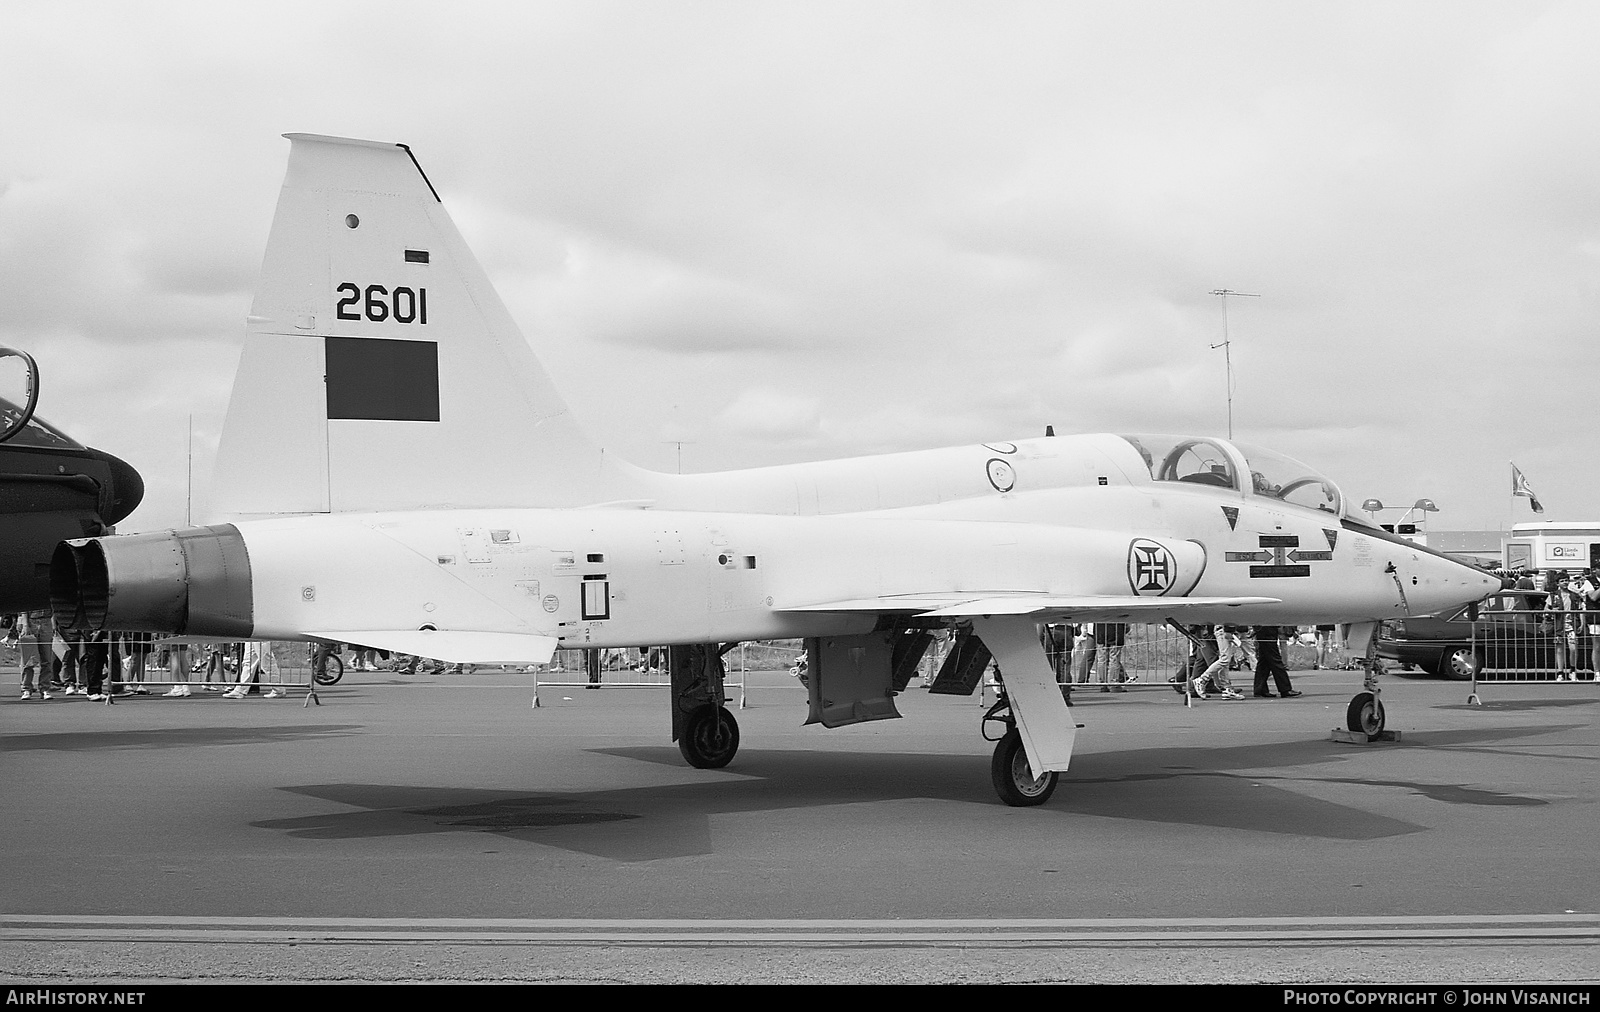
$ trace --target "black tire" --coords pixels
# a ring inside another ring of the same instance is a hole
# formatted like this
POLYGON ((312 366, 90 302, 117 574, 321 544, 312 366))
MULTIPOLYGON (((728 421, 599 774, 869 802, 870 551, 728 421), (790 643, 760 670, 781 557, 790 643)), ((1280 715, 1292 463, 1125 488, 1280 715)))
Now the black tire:
POLYGON ((330 655, 322 671, 315 674, 314 679, 318 685, 331 685, 336 684, 341 680, 344 673, 344 665, 342 659, 336 655, 330 655))
POLYGON ((708 705, 697 708, 688 718, 684 730, 678 742, 680 753, 691 766, 702 769, 717 769, 727 766, 735 756, 740 743, 739 727, 732 714, 724 707, 708 705))
POLYGON ((1004 804, 1015 807, 1029 807, 1043 804, 1050 797, 1057 785, 1059 777, 1058 772, 1050 772, 1041 777, 1034 777, 1028 763, 1019 732, 1013 727, 996 744, 991 763, 991 775, 994 786, 1004 804))
POLYGON ((1353 697, 1347 709, 1347 728, 1352 732, 1362 733, 1374 738, 1383 731, 1385 720, 1383 704, 1370 692, 1362 692, 1353 697))
POLYGON ((1469 647, 1457 647, 1441 656, 1435 672, 1442 677, 1458 681, 1469 681, 1482 673, 1482 658, 1469 647))

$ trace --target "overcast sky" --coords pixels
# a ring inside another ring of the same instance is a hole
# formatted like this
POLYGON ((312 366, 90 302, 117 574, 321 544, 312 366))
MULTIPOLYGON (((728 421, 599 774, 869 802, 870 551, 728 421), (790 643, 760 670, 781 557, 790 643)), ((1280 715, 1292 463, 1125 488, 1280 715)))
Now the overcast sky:
POLYGON ((123 532, 183 524, 191 414, 197 482, 207 478, 288 149, 284 131, 327 133, 409 143, 574 411, 609 449, 661 471, 695 471, 1077 431, 1226 432, 1221 288, 1263 296, 1229 301, 1237 437, 1297 456, 1332 475, 1354 499, 1436 500, 1435 529, 1494 528, 1513 519, 1507 460, 1517 461, 1555 519, 1600 519, 1600 3, 1437 3, 760 3, 36 3, 0 1, 0 344, 32 350, 43 368, 41 416, 139 468, 150 490, 123 532))

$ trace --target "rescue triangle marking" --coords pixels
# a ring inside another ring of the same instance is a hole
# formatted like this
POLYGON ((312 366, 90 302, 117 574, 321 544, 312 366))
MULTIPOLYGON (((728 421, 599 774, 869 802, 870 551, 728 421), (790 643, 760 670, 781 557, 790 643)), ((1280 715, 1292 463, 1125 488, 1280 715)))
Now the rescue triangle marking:
POLYGON ((1323 529, 1330 550, 1335 548, 1338 535, 1337 531, 1329 529, 1323 529))
POLYGON ((1229 524, 1230 530, 1236 529, 1236 525, 1239 514, 1239 509, 1235 507, 1222 506, 1221 508, 1229 524))

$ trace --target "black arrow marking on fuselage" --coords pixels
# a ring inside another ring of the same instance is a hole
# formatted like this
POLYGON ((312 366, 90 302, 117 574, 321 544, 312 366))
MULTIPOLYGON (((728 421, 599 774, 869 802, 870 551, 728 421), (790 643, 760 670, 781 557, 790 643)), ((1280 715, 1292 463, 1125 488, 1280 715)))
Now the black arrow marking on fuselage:
MULTIPOLYGON (((1251 578, 1303 578, 1311 576, 1311 566, 1303 564, 1314 561, 1332 561, 1333 551, 1300 551, 1298 535, 1264 535, 1259 535, 1260 551, 1247 552, 1237 551, 1224 553, 1227 562, 1252 562, 1249 573, 1251 578)), ((1325 530, 1331 544, 1335 540, 1333 532, 1325 530)))

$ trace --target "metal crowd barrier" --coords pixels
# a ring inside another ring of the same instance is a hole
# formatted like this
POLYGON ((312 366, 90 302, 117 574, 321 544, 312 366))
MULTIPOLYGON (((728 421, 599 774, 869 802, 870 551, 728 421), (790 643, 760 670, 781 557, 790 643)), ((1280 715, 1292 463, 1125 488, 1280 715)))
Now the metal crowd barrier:
MULTIPOLYGON (((533 668, 536 707, 540 688, 668 688, 665 648, 658 652, 609 649, 602 652, 599 682, 591 681, 585 649, 558 650, 549 665, 533 668), (652 655, 656 656, 656 667, 648 666, 652 655)), ((233 689, 238 683, 237 652, 222 644, 223 663, 210 664, 211 644, 189 644, 190 670, 186 681, 178 680, 158 661, 169 640, 159 637, 151 640, 141 673, 123 672, 121 665, 108 666, 106 685, 109 693, 163 690, 186 684, 192 692, 233 689)), ((1189 640, 1167 625, 1129 624, 1120 660, 1129 680, 1120 684, 1127 690, 1171 689, 1189 654, 1189 640)), ((739 708, 748 706, 748 671, 794 671, 804 658, 803 640, 743 642, 726 657, 726 688, 739 690, 739 708)), ((263 692, 270 689, 315 691, 312 675, 312 642, 272 641, 276 667, 256 683, 263 692)), ((1058 683, 1092 691, 1106 679, 1110 649, 1073 636, 1067 654, 1058 665, 1058 683)), ((926 687, 932 683, 954 641, 946 635, 932 642, 910 687, 926 687)), ((1501 629, 1508 613, 1486 613, 1474 627, 1474 636, 1479 637, 1479 627, 1491 627, 1482 633, 1484 648, 1501 657, 1502 648, 1489 646, 1508 640, 1501 629)), ((998 686, 991 674, 980 682, 979 701, 983 706, 998 686)), ((1232 673, 1240 681, 1253 680, 1252 663, 1232 673)), ((1292 657, 1287 646, 1284 655, 1291 668, 1309 666, 1292 657)), ((356 670, 348 650, 343 660, 348 670, 356 670)), ((1527 680, 1551 680, 1554 668, 1542 677, 1527 680)))
MULTIPOLYGON (((187 644, 188 668, 183 679, 172 676, 171 663, 174 642, 159 636, 143 643, 147 650, 129 651, 129 640, 118 639, 115 653, 108 652, 103 688, 109 702, 122 695, 167 695, 162 691, 184 686, 194 693, 231 691, 239 686, 240 652, 235 644, 187 644)), ((244 684, 264 695, 274 690, 286 696, 298 690, 305 690, 308 704, 315 695, 311 667, 312 643, 296 641, 271 641, 271 660, 257 676, 244 684)), ((83 647, 80 643, 76 661, 75 679, 78 685, 85 685, 83 647)))
MULTIPOLYGON (((536 668, 534 706, 540 707, 539 689, 546 688, 621 689, 665 689, 670 687, 670 675, 667 665, 667 648, 643 651, 629 648, 607 648, 600 651, 599 671, 590 669, 587 650, 575 649, 557 650, 550 663, 541 670, 536 668), (563 678, 568 672, 577 675, 576 679, 563 678), (656 663, 651 667, 652 656, 656 663)), ((762 643, 741 644, 724 658, 726 673, 723 684, 725 689, 738 689, 738 709, 747 708, 747 664, 753 661, 758 649, 771 647, 762 643)))
MULTIPOLYGON (((1128 624, 1119 660, 1128 680, 1118 683, 1109 669, 1111 648, 1097 643, 1082 633, 1071 638, 1067 650, 1057 662, 1057 685, 1083 691, 1098 691, 1101 686, 1128 691, 1173 690, 1190 653, 1190 640, 1169 626, 1150 624, 1128 624)), ((1241 641, 1250 644, 1245 666, 1229 673, 1231 678, 1253 681, 1254 635, 1247 629, 1239 633, 1241 641)), ((990 695, 999 691, 991 669, 981 684, 978 699, 979 705, 987 706, 990 695)), ((1093 626, 1085 624, 1080 627, 1086 634, 1093 626)))
POLYGON ((1499 609, 1483 607, 1472 624, 1469 646, 1474 682, 1513 683, 1538 683, 1558 681, 1595 681, 1596 651, 1600 646, 1600 613, 1585 610, 1521 609, 1499 609))
MULTIPOLYGON (((670 681, 663 648, 658 667, 646 667, 649 655, 632 650, 606 650, 599 683, 590 681, 584 650, 560 650, 536 677, 534 705, 539 707, 538 690, 546 688, 668 688, 670 681)), ((1128 691, 1173 690, 1189 655, 1190 640, 1167 625, 1129 624, 1120 658, 1129 680, 1119 684, 1128 691)), ((739 708, 746 708, 749 688, 746 672, 771 670, 792 671, 804 656, 804 642, 799 640, 745 642, 728 655, 726 687, 739 689, 739 708)), ((1079 691, 1095 691, 1106 676, 1110 649, 1075 638, 1071 645, 1070 660, 1058 666, 1058 685, 1078 687, 1079 691), (1092 651, 1093 665, 1084 663, 1092 651)), ((931 643, 908 687, 931 686, 954 641, 947 635, 931 643)), ((1230 673, 1240 691, 1248 691, 1254 677, 1254 638, 1247 629, 1239 634, 1251 646, 1244 666, 1230 673)), ((1290 668, 1309 667, 1314 652, 1310 646, 1294 646, 1292 639, 1282 650, 1290 668), (1304 658, 1291 656, 1291 650, 1305 654, 1304 658)), ((987 706, 999 686, 990 671, 976 694, 980 705, 987 706)))

